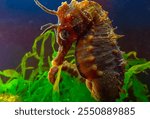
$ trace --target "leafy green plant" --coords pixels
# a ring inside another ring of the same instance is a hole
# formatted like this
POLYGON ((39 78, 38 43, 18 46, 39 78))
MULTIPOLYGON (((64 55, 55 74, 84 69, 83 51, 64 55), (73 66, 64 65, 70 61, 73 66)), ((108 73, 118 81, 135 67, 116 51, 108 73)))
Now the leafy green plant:
MULTIPOLYGON (((60 72, 60 77, 64 77, 60 84, 59 82, 53 86, 48 80, 47 77, 49 67, 51 67, 51 62, 53 58, 57 55, 57 53, 55 49, 55 36, 53 31, 47 31, 46 33, 36 38, 32 47, 32 51, 26 53, 23 57, 20 64, 17 68, 17 70, 12 69, 8 69, 3 71, 0 71, 0 74, 3 78, 2 78, 0 80, 0 94, 4 94, 6 95, 1 95, 1 101, 12 101, 9 99, 10 96, 8 95, 17 96, 16 101, 18 101, 17 97, 19 97, 19 101, 26 101, 24 102, 32 101, 36 102, 35 101, 41 102, 46 101, 44 102, 55 101, 94 101, 86 87, 85 84, 81 83, 76 77, 73 77, 69 74, 65 72, 60 72), (52 52, 51 53, 52 55, 46 57, 45 54, 45 45, 48 40, 50 39, 52 52), (28 60, 33 59, 34 57, 34 60, 37 60, 37 65, 35 66, 28 66, 28 60), (6 79, 7 77, 7 82, 4 83, 3 79, 5 77, 6 79), (39 41, 41 43, 40 50, 38 48, 39 41), (78 96, 79 94, 78 95, 79 90, 81 91, 80 96, 78 96), (45 66, 45 65, 47 61, 48 66, 45 66), (30 74, 26 73, 30 70, 30 74), (69 94, 68 93, 73 95, 67 95, 69 94), (81 90, 79 89, 80 86, 81 90), (4 99, 2 99, 3 96, 4 99), (8 100, 6 98, 8 97, 8 100)), ((74 63, 74 59, 72 54, 74 50, 72 49, 71 49, 68 54, 66 58, 70 60, 70 62, 74 63)))
MULTIPOLYGON (((23 57, 19 66, 15 69, 9 69, 0 71, 0 101, 11 101, 34 102, 50 102, 55 101, 53 102, 59 101, 63 102, 64 101, 74 102, 79 101, 88 102, 95 101, 91 96, 90 92, 89 92, 84 83, 80 81, 77 77, 72 76, 68 73, 61 70, 61 66, 56 78, 57 82, 53 85, 48 81, 47 77, 48 71, 51 66, 51 62, 55 57, 57 55, 57 51, 55 49, 56 45, 55 40, 55 35, 53 31, 48 31, 42 35, 38 36, 35 40, 31 51, 26 53, 23 57), (51 50, 48 56, 46 54, 46 45, 49 41, 51 45, 49 46, 51 50), (31 59, 35 62, 33 66, 29 63, 31 59)), ((143 59, 137 58, 136 54, 135 52, 131 52, 127 54, 124 54, 124 57, 127 62, 124 84, 120 97, 117 101, 127 101, 125 100, 132 101, 149 101, 149 92, 146 84, 141 83, 137 75, 142 72, 146 72, 146 70, 150 68, 150 62, 143 59), (132 95, 136 99, 132 100, 132 95), (132 90, 132 93, 129 91, 132 90)), ((71 63, 75 63, 75 59, 73 53, 74 53, 75 43, 72 48, 69 52, 65 58, 67 60, 71 63)))
MULTIPOLYGON (((127 62, 125 76, 123 88, 123 91, 126 91, 122 93, 121 92, 120 99, 117 100, 120 101, 125 101, 123 100, 129 97, 129 90, 132 90, 132 97, 133 95, 136 99, 136 101, 149 101, 149 93, 148 88, 146 84, 142 84, 138 79, 137 74, 146 72, 147 69, 150 69, 150 61, 147 61, 144 59, 137 58, 136 53, 137 52, 131 52, 127 54, 124 54, 124 57, 127 62)), ((132 101, 131 98, 130 101, 132 101)))

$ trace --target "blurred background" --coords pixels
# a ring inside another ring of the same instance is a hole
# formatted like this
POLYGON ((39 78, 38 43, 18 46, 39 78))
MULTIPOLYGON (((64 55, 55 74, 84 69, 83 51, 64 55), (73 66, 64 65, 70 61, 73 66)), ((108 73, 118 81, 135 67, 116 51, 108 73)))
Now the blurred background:
MULTIPOLYGON (((39 8, 39 7, 35 5, 34 0, 0 0, 0 70, 11 68, 16 68, 20 62, 22 57, 26 52, 30 51, 35 38, 42 32, 39 27, 47 23, 57 23, 57 17, 46 13, 39 8)), ((113 27, 117 26, 119 28, 115 31, 118 33, 126 36, 119 41, 119 45, 122 51, 128 52, 129 51, 134 51, 138 52, 138 56, 142 58, 150 59, 150 0, 94 0, 101 4, 105 10, 109 11, 109 16, 112 21, 113 19, 113 27)), ((39 0, 42 4, 51 9, 57 10, 57 7, 60 6, 61 2, 66 0, 39 0)), ((67 1, 70 2, 70 0, 67 1)))

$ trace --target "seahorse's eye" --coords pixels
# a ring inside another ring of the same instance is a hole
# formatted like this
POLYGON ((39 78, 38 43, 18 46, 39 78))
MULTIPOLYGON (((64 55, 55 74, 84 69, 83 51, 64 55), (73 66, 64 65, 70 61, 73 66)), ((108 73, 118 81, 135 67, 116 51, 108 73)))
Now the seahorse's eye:
POLYGON ((59 33, 59 37, 63 40, 64 40, 68 39, 69 35, 70 35, 68 31, 67 30, 63 30, 59 33))

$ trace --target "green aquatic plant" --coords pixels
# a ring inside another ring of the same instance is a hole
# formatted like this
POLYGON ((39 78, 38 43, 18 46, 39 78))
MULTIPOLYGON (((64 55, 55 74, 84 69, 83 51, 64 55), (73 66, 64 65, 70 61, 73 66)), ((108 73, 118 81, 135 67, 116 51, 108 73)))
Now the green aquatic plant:
MULTIPOLYGON (((76 77, 74 77, 67 73, 60 70, 60 72, 57 76, 57 80, 55 84, 53 85, 49 82, 47 78, 48 70, 51 65, 51 62, 53 58, 57 55, 57 51, 55 49, 55 36, 53 31, 47 31, 46 33, 36 38, 32 47, 32 51, 26 53, 23 57, 20 64, 17 68, 17 70, 12 69, 8 69, 3 71, 0 71, 0 76, 1 74, 2 78, 0 78, 0 94, 10 95, 15 96, 19 96, 20 101, 28 102, 29 101, 33 102, 38 101, 38 102, 63 101, 94 101, 86 87, 85 84, 81 83, 76 77), (51 53, 52 55, 46 57, 45 54, 45 47, 46 41, 50 41, 51 45, 51 53), (31 59, 38 60, 35 62, 37 62, 36 66, 28 66, 28 60, 29 60, 31 59), (81 93, 79 97, 78 95, 79 89, 81 89, 81 93), (8 81, 4 82, 3 77, 7 78, 7 80, 8 81), (60 77, 63 77, 62 81, 60 83, 60 77), (30 70, 30 74, 26 73, 30 70), (68 95, 68 93, 71 94, 72 92, 72 95, 68 95), (38 46, 39 44, 40 42, 40 46, 38 46), (45 65, 48 64, 47 66, 45 65)), ((68 54, 69 55, 65 58, 71 61, 70 62, 74 63, 73 55, 70 53, 73 53, 73 49, 71 49, 68 54)), ((2 100, 3 99, 2 97, 1 101, 8 101, 6 100, 2 100)), ((16 100, 11 100, 14 101, 16 100)))
MULTIPOLYGON (((51 66, 51 62, 57 54, 57 50, 55 48, 57 44, 55 42, 55 36, 54 32, 50 30, 36 38, 32 47, 32 50, 24 55, 19 66, 15 69, 9 69, 0 71, 0 101, 11 101, 34 102, 48 102, 57 101, 61 102, 66 101, 73 102, 80 101, 87 102, 91 102, 95 101, 91 96, 90 92, 89 92, 84 83, 80 81, 77 77, 73 76, 68 73, 61 70, 60 66, 57 75, 55 84, 53 85, 47 80, 48 71, 51 66), (46 52, 48 52, 46 48, 46 44, 50 44, 49 47, 50 51, 47 56, 46 52), (34 64, 35 65, 31 65, 30 60, 33 60, 34 64)), ((117 101, 149 101, 149 91, 146 84, 144 84, 138 79, 138 74, 145 72, 150 68, 150 61, 143 59, 137 58, 136 52, 124 53, 124 58, 127 62, 125 75, 124 84, 120 97, 117 101)), ((73 64, 75 61, 74 55, 75 43, 65 58, 69 62, 73 64)))
POLYGON ((19 97, 17 96, 6 94, 1 94, 0 97, 0 103, 1 101, 8 102, 14 102, 19 101, 19 97))
MULTIPOLYGON (((117 100, 120 101, 124 101, 124 99, 128 98, 130 94, 129 95, 129 90, 131 90, 133 94, 132 93, 132 97, 135 97, 135 101, 149 101, 150 91, 149 93, 148 88, 146 84, 142 84, 138 78, 137 74, 143 73, 147 71, 149 68, 150 70, 150 61, 147 61, 144 59, 137 58, 136 53, 137 52, 129 52, 128 54, 124 54, 124 58, 127 62, 125 75, 123 88, 122 88, 124 92, 121 93, 120 97, 121 98, 117 100)), ((129 97, 129 101, 133 101, 130 99, 129 97)))

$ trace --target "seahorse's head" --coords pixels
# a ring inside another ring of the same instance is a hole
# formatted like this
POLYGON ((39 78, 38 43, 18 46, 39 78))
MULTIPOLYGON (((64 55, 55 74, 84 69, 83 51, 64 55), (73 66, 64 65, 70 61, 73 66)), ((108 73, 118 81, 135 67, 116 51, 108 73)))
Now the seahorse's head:
POLYGON ((90 19, 87 12, 87 14, 81 10, 85 9, 85 7, 89 6, 89 1, 87 0, 85 0, 81 2, 77 2, 76 0, 71 0, 73 1, 69 4, 66 3, 68 2, 63 2, 61 6, 58 8, 57 13, 59 25, 57 31, 58 35, 58 39, 60 39, 60 42, 72 42, 76 41, 80 37, 87 31, 90 25, 91 21, 88 19, 90 19))
MULTIPOLYGON (((87 0, 84 0, 80 2, 75 1, 77 0, 72 0, 70 4, 66 3, 68 2, 63 2, 61 6, 57 8, 59 9, 56 11, 48 9, 44 6, 37 0, 34 0, 37 5, 46 12, 50 14, 56 15, 58 18, 58 24, 54 26, 56 27, 55 28, 57 32, 57 43, 62 46, 66 46, 73 43, 75 41, 79 39, 79 37, 82 37, 90 28, 93 18, 93 13, 96 13, 92 11, 96 10, 95 9, 95 6, 92 5, 96 4, 95 2, 87 0)), ((50 28, 54 28, 54 27, 48 27, 50 28)))

